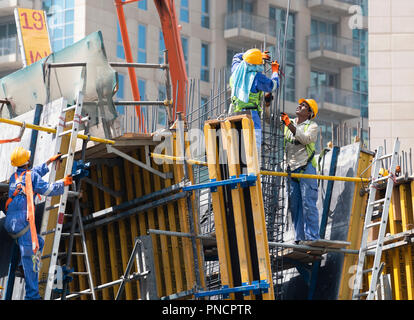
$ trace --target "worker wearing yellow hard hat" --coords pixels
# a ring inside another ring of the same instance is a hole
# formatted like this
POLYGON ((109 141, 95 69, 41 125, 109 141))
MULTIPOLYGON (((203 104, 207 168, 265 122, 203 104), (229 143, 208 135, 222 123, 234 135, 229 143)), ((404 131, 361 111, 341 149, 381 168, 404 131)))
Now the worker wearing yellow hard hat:
POLYGON ((12 166, 17 167, 15 173, 9 178, 9 190, 8 194, 9 198, 6 203, 6 216, 4 227, 11 237, 16 240, 20 248, 21 264, 23 268, 25 281, 25 300, 36 300, 41 299, 38 288, 38 269, 40 261, 40 256, 44 243, 43 239, 37 234, 35 223, 34 211, 34 199, 36 194, 48 196, 53 196, 63 194, 65 186, 72 184, 72 176, 67 176, 61 181, 49 184, 40 178, 49 171, 48 166, 51 162, 61 159, 61 154, 54 155, 45 163, 30 170, 29 168, 31 152, 21 147, 16 147, 13 151, 10 158, 12 166))
MULTIPOLYGON (((296 115, 295 119, 290 119, 286 113, 281 113, 281 120, 283 124, 285 150, 286 152, 287 170, 292 173, 316 174, 315 143, 317 139, 318 125, 312 120, 318 115, 318 106, 316 100, 309 98, 303 98, 298 101, 299 103, 295 111, 296 115)), ((298 179, 288 178, 289 206, 295 231, 295 242, 298 243, 302 241, 311 241, 319 239, 319 214, 316 205, 318 197, 318 187, 316 179, 298 179)))
POLYGON ((252 48, 243 53, 238 53, 233 57, 230 81, 231 90, 231 104, 229 109, 229 113, 235 113, 245 111, 250 111, 254 125, 257 150, 259 155, 257 159, 260 159, 261 141, 261 123, 260 114, 263 110, 262 105, 262 98, 264 97, 266 107, 270 106, 272 98, 271 92, 275 90, 279 87, 279 64, 275 61, 271 62, 271 66, 272 74, 270 78, 263 73, 264 69, 264 62, 270 62, 271 58, 268 51, 262 52, 258 49, 252 48))

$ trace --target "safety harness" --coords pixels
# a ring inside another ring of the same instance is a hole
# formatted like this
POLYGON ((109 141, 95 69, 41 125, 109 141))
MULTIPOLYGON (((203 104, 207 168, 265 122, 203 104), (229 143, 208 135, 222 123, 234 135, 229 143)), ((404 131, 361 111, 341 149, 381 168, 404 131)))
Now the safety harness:
POLYGON ((9 234, 13 239, 17 239, 26 233, 30 229, 31 234, 32 248, 34 254, 34 258, 36 257, 38 252, 39 246, 36 228, 35 223, 35 217, 34 196, 32 182, 31 173, 30 169, 22 172, 19 177, 16 172, 15 177, 16 188, 11 197, 7 199, 6 206, 6 213, 9 205, 17 195, 21 194, 25 194, 27 199, 27 219, 30 223, 22 230, 16 234, 9 234), (25 175, 25 187, 22 182, 25 175))

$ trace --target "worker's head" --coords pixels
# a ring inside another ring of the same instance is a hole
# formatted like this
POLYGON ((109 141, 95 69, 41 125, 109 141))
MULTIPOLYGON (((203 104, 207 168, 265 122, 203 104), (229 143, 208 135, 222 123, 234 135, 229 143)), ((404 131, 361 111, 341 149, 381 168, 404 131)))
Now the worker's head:
POLYGON ((248 63, 250 64, 257 65, 261 65, 263 64, 263 60, 262 53, 259 49, 254 48, 246 51, 243 55, 243 60, 248 63))
POLYGON ((299 114, 303 116, 308 119, 314 119, 316 116, 318 112, 318 106, 315 100, 314 99, 310 99, 306 98, 308 99, 301 99, 297 102, 299 102, 299 106, 297 107, 296 114, 299 115, 299 114))
POLYGON ((13 151, 11 155, 11 162, 12 166, 19 167, 24 166, 29 164, 30 156, 31 156, 31 152, 21 147, 16 147, 13 151))

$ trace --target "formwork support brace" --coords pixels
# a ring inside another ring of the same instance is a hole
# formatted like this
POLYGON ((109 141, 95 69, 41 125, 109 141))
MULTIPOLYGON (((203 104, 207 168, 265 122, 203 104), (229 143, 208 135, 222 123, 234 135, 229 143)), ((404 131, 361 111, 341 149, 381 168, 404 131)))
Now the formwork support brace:
POLYGON ((265 280, 258 281, 252 281, 252 284, 245 283, 241 286, 230 288, 226 285, 223 285, 221 289, 208 291, 200 291, 195 293, 195 297, 197 298, 209 296, 222 295, 224 299, 229 298, 229 293, 243 293, 243 295, 249 295, 251 290, 253 294, 259 294, 268 292, 269 287, 270 287, 269 283, 265 280))
MULTIPOLYGON (((148 171, 159 176, 164 179, 171 179, 173 178, 173 174, 171 172, 165 173, 159 171, 151 167, 150 163, 149 162, 149 157, 146 158, 146 163, 144 163, 119 150, 111 146, 107 145, 107 152, 116 154, 138 166, 139 166, 148 171)), ((146 155, 150 153, 146 150, 146 155)), ((146 146, 145 145, 147 150, 148 146, 146 146)))
POLYGON ((210 192, 216 192, 218 186, 231 185, 229 186, 233 189, 237 188, 237 184, 240 184, 241 187, 247 187, 254 186, 258 176, 250 174, 249 175, 241 174, 240 173, 239 177, 233 176, 229 179, 224 180, 216 181, 216 179, 210 179, 210 182, 187 186, 183 187, 183 191, 189 191, 199 189, 210 188, 210 192))

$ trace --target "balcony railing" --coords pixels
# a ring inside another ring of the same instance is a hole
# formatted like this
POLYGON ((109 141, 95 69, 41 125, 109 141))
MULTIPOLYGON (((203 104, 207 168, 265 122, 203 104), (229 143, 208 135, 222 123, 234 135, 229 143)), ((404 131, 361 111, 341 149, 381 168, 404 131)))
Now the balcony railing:
POLYGON ((360 45, 358 40, 344 38, 326 34, 316 34, 308 36, 308 48, 309 52, 321 50, 327 50, 339 53, 356 57, 360 57, 360 45))
POLYGON ((236 28, 241 28, 254 31, 261 33, 275 36, 276 32, 276 21, 263 17, 253 15, 242 11, 231 13, 225 16, 225 30, 236 28))
POLYGON ((315 99, 319 103, 323 104, 325 102, 356 109, 361 109, 361 95, 357 92, 340 89, 332 87, 322 86, 318 86, 314 87, 308 87, 308 97, 315 99))

